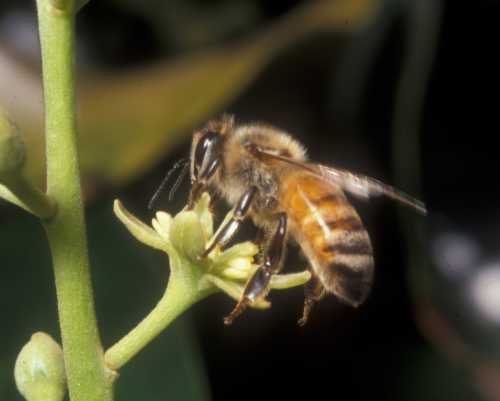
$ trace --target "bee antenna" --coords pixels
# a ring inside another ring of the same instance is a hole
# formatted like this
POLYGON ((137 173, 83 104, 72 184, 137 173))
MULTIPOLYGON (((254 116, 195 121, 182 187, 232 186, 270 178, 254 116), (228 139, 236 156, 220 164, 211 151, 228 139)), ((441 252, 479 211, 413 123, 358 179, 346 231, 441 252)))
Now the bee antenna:
MULTIPOLYGON (((188 166, 189 158, 184 158, 177 161, 167 173, 158 188, 153 195, 148 203, 148 209, 152 211, 156 202, 163 191, 165 187, 173 173, 179 169, 179 168, 183 167, 183 171, 181 173, 180 177, 184 177, 186 171, 187 171, 186 167, 188 166)), ((174 185, 175 190, 180 184, 179 177, 174 185)), ((172 191, 171 189, 169 196, 169 200, 171 200, 172 191)))
POLYGON ((181 170, 169 193, 168 200, 170 202, 173 200, 175 193, 179 187, 188 172, 189 168, 189 162, 188 164, 189 159, 186 159, 181 170))

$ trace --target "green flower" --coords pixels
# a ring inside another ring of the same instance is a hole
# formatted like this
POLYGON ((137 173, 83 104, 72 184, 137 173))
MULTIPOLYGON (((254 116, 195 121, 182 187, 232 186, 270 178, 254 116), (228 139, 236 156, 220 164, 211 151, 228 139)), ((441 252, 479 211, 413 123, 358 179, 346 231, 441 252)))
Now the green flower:
MULTIPOLYGON (((161 211, 157 212, 151 227, 145 224, 129 213, 117 199, 114 206, 115 214, 135 237, 140 241, 154 248, 164 251, 169 256, 171 273, 175 275, 180 269, 196 283, 198 294, 200 298, 219 290, 225 293, 237 301, 241 298, 245 284, 254 273, 258 266, 252 262, 259 249, 253 242, 242 242, 222 251, 218 246, 206 257, 201 256, 214 237, 212 214, 209 209, 210 197, 205 193, 191 211, 183 210, 173 218, 168 214, 161 211)), ((302 285, 310 279, 310 272, 305 271, 299 273, 274 275, 270 285, 271 289, 284 289, 302 285)), ((257 299, 250 307, 261 309, 270 308, 270 303, 265 299, 257 299)), ((220 227, 232 216, 230 212, 224 220, 220 227)))
MULTIPOLYGON (((133 235, 140 241, 149 246, 162 251, 168 255, 170 262, 170 274, 164 295, 149 314, 125 336, 106 351, 104 356, 107 367, 114 372, 125 364, 171 323, 177 317, 193 304, 209 295, 222 291, 238 302, 242 296, 245 284, 254 273, 258 267, 252 260, 259 250, 253 242, 239 243, 225 250, 216 247, 205 258, 203 254, 215 236, 213 230, 213 219, 209 208, 210 198, 208 194, 204 194, 192 210, 183 210, 173 218, 168 214, 161 211, 157 213, 150 226, 144 223, 128 212, 117 199, 114 204, 115 214, 133 235)), ((302 285, 310 279, 310 273, 306 271, 300 273, 276 275, 271 280, 270 288, 283 289, 302 285)), ((270 307, 270 303, 264 298, 253 301, 249 306, 255 308, 264 309, 270 307)), ((231 217, 230 213, 221 225, 231 217)))

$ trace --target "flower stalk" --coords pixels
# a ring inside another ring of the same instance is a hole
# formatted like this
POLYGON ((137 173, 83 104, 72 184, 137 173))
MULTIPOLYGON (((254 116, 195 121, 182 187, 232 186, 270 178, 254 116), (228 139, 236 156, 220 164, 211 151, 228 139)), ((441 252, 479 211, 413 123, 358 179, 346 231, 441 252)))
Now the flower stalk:
POLYGON ((105 361, 108 367, 113 370, 117 370, 124 365, 134 356, 163 331, 172 321, 192 305, 213 292, 208 289, 204 291, 197 291, 196 278, 191 275, 189 271, 189 267, 184 265, 185 262, 179 261, 175 261, 170 264, 177 267, 171 271, 168 285, 164 295, 154 309, 130 332, 123 338, 109 349, 105 352, 105 361))

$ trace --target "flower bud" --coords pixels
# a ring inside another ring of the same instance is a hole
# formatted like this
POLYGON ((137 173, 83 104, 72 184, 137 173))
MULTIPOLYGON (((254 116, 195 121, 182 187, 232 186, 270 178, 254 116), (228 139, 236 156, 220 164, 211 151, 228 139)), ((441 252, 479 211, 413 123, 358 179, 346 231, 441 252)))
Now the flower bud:
POLYGON ((33 334, 30 340, 21 350, 16 360, 14 374, 17 387, 19 391, 27 401, 61 401, 64 397, 66 386, 64 363, 62 349, 48 334, 42 332, 38 332, 33 334))
POLYGON ((196 261, 203 252, 205 248, 205 240, 201 223, 197 215, 194 211, 185 211, 175 216, 173 220, 170 232, 170 238, 174 247, 179 250, 180 253, 192 261, 196 261))
POLYGON ((3 177, 8 175, 21 169, 25 161, 25 149, 23 141, 17 128, 4 111, 0 109, 0 179, 3 177))

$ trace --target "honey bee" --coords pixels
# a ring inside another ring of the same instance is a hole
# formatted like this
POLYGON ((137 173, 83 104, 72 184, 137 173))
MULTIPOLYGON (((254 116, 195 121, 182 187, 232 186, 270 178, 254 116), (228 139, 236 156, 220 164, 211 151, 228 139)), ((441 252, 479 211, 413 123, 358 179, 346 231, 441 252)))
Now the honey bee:
POLYGON ((327 294, 333 294, 345 303, 357 307, 365 301, 373 284, 374 266, 373 252, 370 238, 358 214, 346 197, 345 192, 364 199, 378 195, 384 195, 411 207, 421 214, 426 215, 426 209, 423 203, 377 180, 340 169, 309 162, 304 147, 287 133, 273 127, 261 124, 236 125, 233 116, 225 116, 220 119, 211 121, 193 135, 191 148, 190 167, 191 188, 188 205, 191 209, 203 191, 207 191, 223 197, 234 207, 232 217, 219 231, 205 252, 205 257, 217 246, 224 247, 234 235, 245 218, 249 217, 261 232, 257 241, 262 250, 259 268, 245 285, 243 295, 233 310, 223 321, 228 325, 254 301, 267 295, 271 277, 282 269, 289 237, 297 242, 307 260, 311 278, 305 285, 305 297, 303 314, 298 323, 304 325, 314 304, 327 294))

